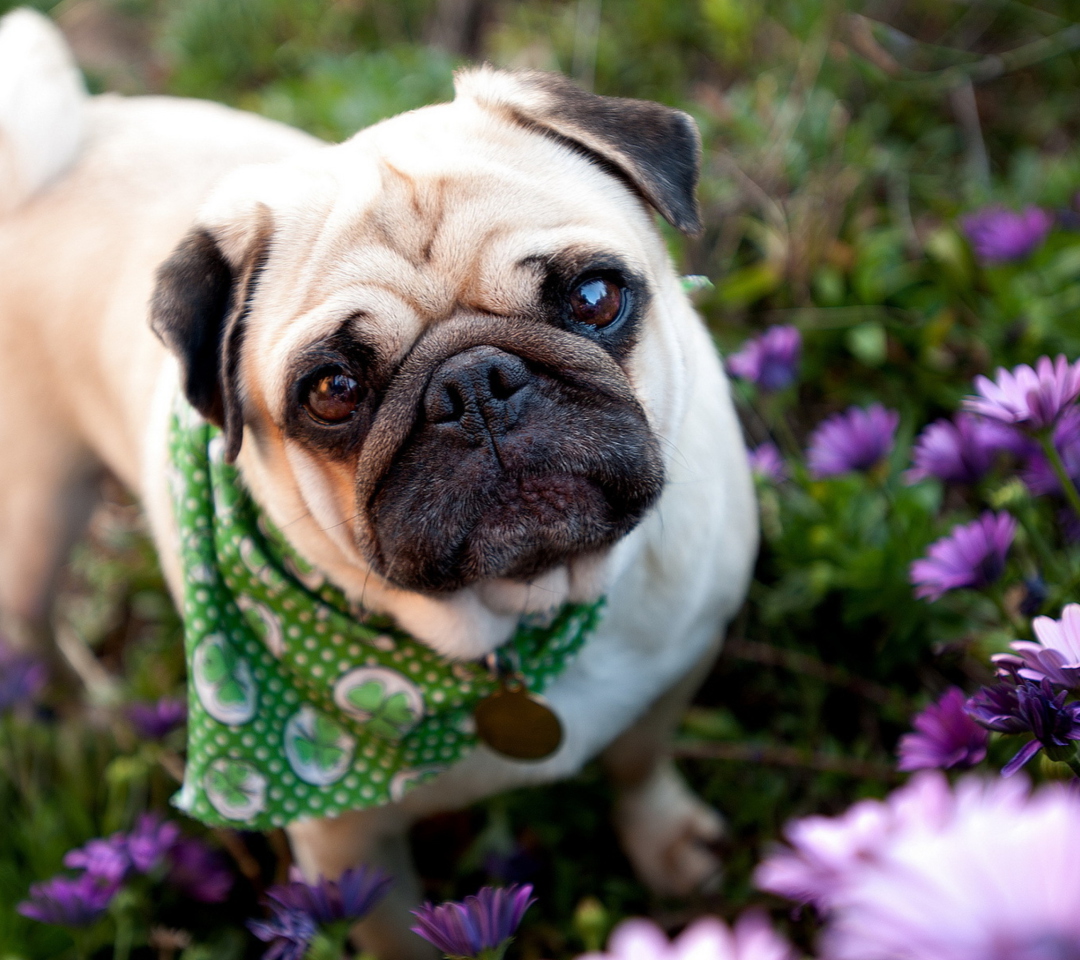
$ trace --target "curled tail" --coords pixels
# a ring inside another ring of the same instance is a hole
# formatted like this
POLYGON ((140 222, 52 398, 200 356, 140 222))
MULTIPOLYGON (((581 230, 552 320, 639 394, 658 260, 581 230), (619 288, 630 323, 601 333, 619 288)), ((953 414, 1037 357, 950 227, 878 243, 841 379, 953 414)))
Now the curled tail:
POLYGON ((13 211, 66 169, 78 154, 84 130, 86 89, 62 34, 49 18, 30 9, 19 8, 0 18, 0 217, 13 211))

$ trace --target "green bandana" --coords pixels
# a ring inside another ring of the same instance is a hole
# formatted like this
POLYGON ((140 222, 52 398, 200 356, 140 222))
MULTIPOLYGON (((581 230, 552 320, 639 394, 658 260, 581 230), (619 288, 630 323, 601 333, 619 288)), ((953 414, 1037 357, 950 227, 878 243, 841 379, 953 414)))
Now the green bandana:
MULTIPOLYGON (((224 463, 220 433, 186 406, 173 419, 170 443, 173 487, 184 575, 185 644, 189 679, 188 752, 184 786, 174 799, 175 806, 207 824, 262 829, 392 802, 466 755, 476 744, 472 713, 478 702, 499 688, 497 677, 477 663, 451 663, 394 626, 390 619, 362 612, 305 563, 259 511, 244 489, 235 468, 224 463)), ((596 626, 603 603, 564 606, 547 625, 521 624, 508 645, 528 689, 537 693, 559 674, 596 626)))

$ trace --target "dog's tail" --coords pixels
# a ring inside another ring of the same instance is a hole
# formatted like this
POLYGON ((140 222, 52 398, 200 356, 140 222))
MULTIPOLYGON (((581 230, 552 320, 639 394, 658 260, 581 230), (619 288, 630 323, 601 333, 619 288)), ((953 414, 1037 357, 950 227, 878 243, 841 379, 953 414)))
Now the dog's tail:
POLYGON ((78 154, 84 132, 86 91, 82 79, 62 34, 48 17, 27 8, 19 8, 0 18, 0 217, 10 213, 65 171, 78 154))

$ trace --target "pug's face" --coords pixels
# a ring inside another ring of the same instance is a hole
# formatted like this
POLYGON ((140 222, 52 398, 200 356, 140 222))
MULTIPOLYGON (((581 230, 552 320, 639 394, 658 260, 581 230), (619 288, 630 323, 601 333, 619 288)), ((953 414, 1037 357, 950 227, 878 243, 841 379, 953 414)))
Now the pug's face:
POLYGON ((318 149, 281 164, 244 171, 221 186, 195 228, 161 269, 152 309, 153 328, 179 357, 189 401, 224 430, 229 458, 237 458, 276 520, 305 511, 344 557, 405 590, 437 595, 491 580, 527 581, 602 554, 635 526, 660 494, 665 479, 661 441, 678 394, 678 335, 665 327, 665 301, 680 295, 648 204, 682 230, 696 230, 697 136, 689 117, 658 105, 594 97, 553 76, 481 70, 459 77, 456 101, 393 118, 337 146, 318 149))

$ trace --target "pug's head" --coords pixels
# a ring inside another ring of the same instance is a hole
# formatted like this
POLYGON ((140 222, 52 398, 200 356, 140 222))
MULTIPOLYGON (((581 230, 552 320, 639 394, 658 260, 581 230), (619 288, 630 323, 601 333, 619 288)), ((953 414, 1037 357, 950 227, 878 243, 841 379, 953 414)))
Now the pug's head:
POLYGON ((340 145, 314 148, 280 163, 241 170, 218 188, 194 228, 161 267, 151 310, 152 327, 179 360, 183 389, 193 406, 223 429, 227 457, 238 461, 255 495, 302 552, 337 578, 437 597, 494 583, 557 582, 555 602, 589 590, 581 576, 632 530, 661 495, 665 473, 665 446, 681 410, 681 343, 691 316, 653 220, 654 209, 681 231, 695 232, 699 140, 690 117, 657 104, 589 95, 558 76, 481 69, 458 76, 456 100, 386 120, 340 145))

